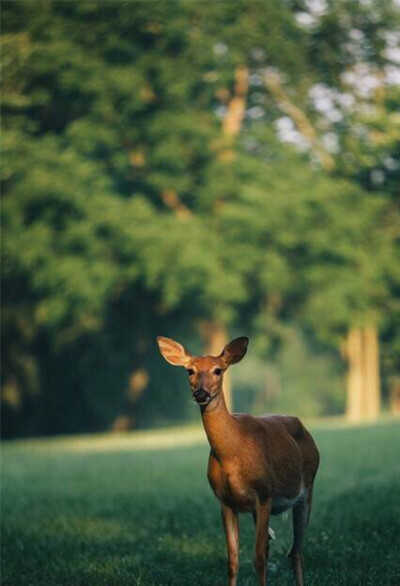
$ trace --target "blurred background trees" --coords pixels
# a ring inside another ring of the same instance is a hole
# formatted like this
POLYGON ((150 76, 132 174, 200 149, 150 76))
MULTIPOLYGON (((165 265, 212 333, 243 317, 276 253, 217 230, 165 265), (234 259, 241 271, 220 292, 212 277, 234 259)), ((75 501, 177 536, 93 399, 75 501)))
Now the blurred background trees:
POLYGON ((3 154, 2 174, 3 276, 3 364, 2 375, 3 435, 63 433, 160 424, 194 417, 184 374, 164 367, 153 340, 158 333, 182 340, 194 352, 219 351, 230 336, 247 333, 254 350, 234 376, 233 408, 255 411, 283 410, 311 416, 347 412, 349 418, 376 417, 383 399, 399 409, 399 310, 400 264, 396 248, 399 238, 400 84, 398 34, 399 16, 394 2, 257 1, 217 2, 47 2, 3 2, 2 66, 3 154))

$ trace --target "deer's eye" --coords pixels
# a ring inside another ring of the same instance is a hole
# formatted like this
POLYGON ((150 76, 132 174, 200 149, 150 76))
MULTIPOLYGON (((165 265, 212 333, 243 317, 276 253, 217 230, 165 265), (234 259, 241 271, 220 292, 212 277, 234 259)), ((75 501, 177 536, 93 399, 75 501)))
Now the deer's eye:
POLYGON ((222 369, 221 368, 217 368, 214 370, 214 374, 218 376, 221 375, 222 371, 222 369))
POLYGON ((193 373, 195 373, 193 369, 187 369, 187 371, 190 377, 191 376, 195 374, 193 373))

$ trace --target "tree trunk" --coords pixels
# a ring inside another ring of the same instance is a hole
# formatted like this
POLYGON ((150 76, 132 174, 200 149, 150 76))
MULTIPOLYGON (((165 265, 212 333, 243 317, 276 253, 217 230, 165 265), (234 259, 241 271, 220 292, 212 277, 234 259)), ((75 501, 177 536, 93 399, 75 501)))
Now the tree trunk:
POLYGON ((378 417, 380 410, 380 384, 379 361, 378 338, 376 328, 371 326, 364 329, 363 334, 363 354, 364 394, 364 417, 374 419, 378 417))
POLYGON ((346 356, 348 361, 347 382, 347 394, 346 417, 352 421, 357 421, 361 418, 362 404, 362 388, 363 384, 362 367, 362 331, 358 328, 352 328, 348 334, 346 348, 346 356))
POLYGON ((391 413, 398 416, 400 415, 400 377, 395 375, 389 382, 389 402, 391 413))
MULTIPOLYGON (((241 129, 246 110, 246 101, 248 89, 248 69, 242 65, 235 68, 235 79, 234 90, 228 101, 226 114, 222 124, 222 138, 224 147, 219 154, 219 158, 227 164, 233 164, 235 156, 233 148, 235 138, 239 133, 241 129)), ((202 324, 203 334, 206 340, 206 353, 217 357, 228 342, 228 335, 225 327, 217 321, 202 324)), ((224 375, 224 392, 225 400, 228 411, 232 411, 232 387, 230 374, 228 370, 224 375)))
POLYGON ((349 332, 347 339, 346 350, 346 355, 348 362, 347 385, 347 394, 346 417, 351 421, 360 421, 367 418, 372 419, 376 418, 379 414, 380 410, 380 386, 378 340, 377 332, 375 327, 370 326, 363 329, 359 328, 352 328, 349 332))
POLYGON ((310 121, 306 115, 297 104, 293 103, 288 94, 285 92, 283 84, 279 74, 268 67, 264 76, 264 81, 267 88, 274 99, 277 106, 290 117, 300 132, 306 139, 309 143, 324 169, 330 171, 335 170, 336 164, 334 159, 319 139, 315 130, 310 121))
POLYGON ((243 66, 238 66, 235 71, 235 81, 234 94, 229 101, 227 112, 224 118, 222 128, 222 133, 224 137, 234 137, 238 135, 241 129, 242 123, 246 110, 246 101, 248 89, 248 72, 247 68, 243 66))

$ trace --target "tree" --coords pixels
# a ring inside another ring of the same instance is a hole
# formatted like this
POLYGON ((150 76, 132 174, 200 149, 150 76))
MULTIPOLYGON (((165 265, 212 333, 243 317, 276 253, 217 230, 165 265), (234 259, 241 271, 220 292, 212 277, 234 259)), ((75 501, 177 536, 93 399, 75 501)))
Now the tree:
MULTIPOLYGON (((152 350, 156 334, 196 338, 204 325, 216 353, 230 334, 244 327, 257 334, 259 352, 265 353, 268 339, 278 341, 294 321, 335 345, 348 328, 388 322, 395 310, 394 295, 398 282, 393 246, 395 236, 393 200, 371 189, 369 164, 398 149, 394 130, 381 151, 379 137, 394 119, 395 89, 387 88, 378 117, 368 126, 377 140, 369 149, 352 138, 364 112, 345 112, 346 125, 332 119, 328 128, 317 98, 321 83, 335 85, 335 99, 348 93, 340 84, 344 61, 331 55, 332 51, 315 52, 315 45, 334 44, 343 8, 333 8, 309 30, 299 23, 298 9, 274 0, 264 3, 244 1, 237 2, 199 3, 180 1, 143 3, 88 2, 4 3, 3 59, 4 73, 3 117, 5 141, 3 179, 4 277, 4 335, 10 339, 5 355, 3 398, 14 414, 37 403, 36 429, 47 432, 105 428, 124 412, 141 423, 188 415, 188 399, 167 396, 152 350), (340 151, 331 153, 328 139, 337 134, 340 151), (284 141, 295 142, 294 151, 284 141), (364 160, 361 174, 356 164, 364 160)), ((394 194, 396 173, 389 165, 382 191, 394 194)), ((390 30, 389 11, 373 38, 378 48, 380 31, 390 30)), ((168 374, 170 387, 182 388, 183 380, 176 372, 168 374)), ((389 348, 395 336, 386 324, 389 348)), ((366 32, 371 23, 363 11, 366 32)))
MULTIPOLYGON (((377 327, 384 333, 387 328, 387 315, 393 317, 393 300, 398 289, 397 261, 393 252, 398 236, 399 211, 394 199, 399 177, 399 167, 396 163, 399 151, 400 127, 395 112, 399 100, 397 44, 396 30, 399 22, 399 15, 394 2, 389 1, 375 4, 341 2, 320 7, 319 13, 313 13, 311 4, 308 11, 297 15, 308 29, 309 53, 312 65, 320 76, 309 92, 312 114, 323 142, 333 156, 336 173, 357 180, 366 191, 365 197, 376 198, 375 192, 387 193, 386 211, 382 218, 378 249, 381 256, 375 266, 371 256, 371 265, 377 272, 369 290, 377 289, 377 282, 386 292, 386 304, 377 303, 373 309, 369 306, 355 312, 344 349, 349 363, 347 414, 351 419, 358 419, 364 416, 377 416, 380 397, 378 342, 377 327)), ((365 288, 358 294, 365 298, 365 288)))

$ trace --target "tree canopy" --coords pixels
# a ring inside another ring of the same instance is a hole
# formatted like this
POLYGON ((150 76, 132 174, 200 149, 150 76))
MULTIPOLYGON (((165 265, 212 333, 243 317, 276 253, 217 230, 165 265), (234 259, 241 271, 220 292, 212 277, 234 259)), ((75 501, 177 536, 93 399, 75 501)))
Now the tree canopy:
MULTIPOLYGON (((243 328, 255 337, 258 354, 266 360, 300 328, 311 343, 336 350, 350 327, 372 324, 381 329, 386 379, 396 376, 398 339, 400 264, 396 249, 399 237, 398 187, 400 138, 398 64, 395 41, 398 18, 394 2, 281 2, 277 1, 195 2, 180 0, 147 2, 3 1, 2 65, 3 69, 3 160, 2 173, 4 381, 5 434, 101 429, 110 426, 119 412, 131 411, 139 424, 188 416, 188 399, 170 400, 163 391, 165 371, 157 364, 153 339, 158 333, 182 335, 198 341, 201 322, 218 319, 233 332, 243 328)), ((173 371, 167 384, 179 387, 183 380, 173 371)), ((313 410, 323 414, 325 399, 313 410)))

